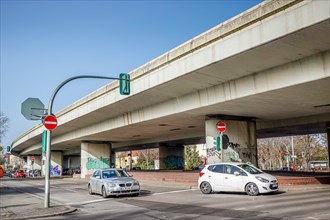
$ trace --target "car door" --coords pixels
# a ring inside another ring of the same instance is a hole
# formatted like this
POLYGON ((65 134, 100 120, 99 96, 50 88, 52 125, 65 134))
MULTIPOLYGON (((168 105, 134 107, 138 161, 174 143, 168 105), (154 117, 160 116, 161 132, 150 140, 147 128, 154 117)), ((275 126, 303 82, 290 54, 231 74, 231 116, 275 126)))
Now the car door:
POLYGON ((208 167, 207 178, 211 185, 213 190, 216 191, 221 191, 223 188, 223 177, 224 179, 223 170, 223 166, 222 164, 218 164, 216 165, 212 165, 208 167))
POLYGON ((223 184, 224 190, 229 191, 237 191, 239 192, 244 191, 244 178, 247 178, 247 176, 245 172, 236 166, 228 164, 224 165, 223 184))
POLYGON ((97 187, 99 179, 96 177, 100 176, 100 171, 98 170, 96 170, 93 174, 90 180, 91 185, 92 187, 92 191, 98 193, 100 193, 100 188, 97 187))

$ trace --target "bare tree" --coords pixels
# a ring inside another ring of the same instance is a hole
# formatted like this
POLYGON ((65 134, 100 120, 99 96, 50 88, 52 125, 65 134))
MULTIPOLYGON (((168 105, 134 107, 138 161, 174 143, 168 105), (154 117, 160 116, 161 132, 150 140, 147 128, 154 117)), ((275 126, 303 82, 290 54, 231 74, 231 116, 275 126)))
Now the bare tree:
POLYGON ((5 116, 1 111, 0 114, 0 144, 2 141, 1 142, 2 138, 5 136, 5 132, 6 133, 9 126, 9 118, 5 116))

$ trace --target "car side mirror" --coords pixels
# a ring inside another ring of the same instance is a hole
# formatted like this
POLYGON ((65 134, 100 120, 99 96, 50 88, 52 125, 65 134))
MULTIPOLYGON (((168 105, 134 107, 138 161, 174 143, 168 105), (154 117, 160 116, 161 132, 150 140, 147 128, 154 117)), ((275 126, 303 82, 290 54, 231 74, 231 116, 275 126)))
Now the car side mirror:
POLYGON ((96 179, 101 179, 101 176, 96 176, 96 179))
POLYGON ((235 176, 239 176, 241 174, 239 172, 235 171, 234 174, 235 176))

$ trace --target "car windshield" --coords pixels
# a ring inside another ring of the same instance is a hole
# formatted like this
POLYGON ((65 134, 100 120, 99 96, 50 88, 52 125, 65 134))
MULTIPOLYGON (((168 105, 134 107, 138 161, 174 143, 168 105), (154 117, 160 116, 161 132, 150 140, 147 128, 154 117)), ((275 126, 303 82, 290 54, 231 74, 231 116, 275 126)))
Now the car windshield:
POLYGON ((263 172, 258 169, 250 165, 246 164, 241 164, 237 166, 241 167, 243 170, 244 170, 251 174, 259 174, 263 172))
POLYGON ((126 171, 122 170, 105 170, 102 172, 102 176, 105 180, 107 178, 122 177, 129 177, 129 175, 126 171))

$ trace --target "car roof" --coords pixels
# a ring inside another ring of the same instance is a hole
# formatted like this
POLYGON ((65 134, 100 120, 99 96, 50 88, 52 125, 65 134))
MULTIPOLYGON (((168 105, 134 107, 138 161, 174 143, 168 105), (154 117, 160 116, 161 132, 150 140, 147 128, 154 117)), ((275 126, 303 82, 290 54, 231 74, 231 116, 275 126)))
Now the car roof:
POLYGON ((218 163, 214 163, 205 165, 205 166, 218 165, 222 165, 226 164, 229 165, 227 164, 232 165, 238 165, 245 164, 249 165, 249 163, 239 162, 220 162, 218 163))
POLYGON ((94 171, 98 170, 102 171, 111 170, 122 170, 124 169, 116 168, 100 168, 102 169, 97 169, 94 171))

